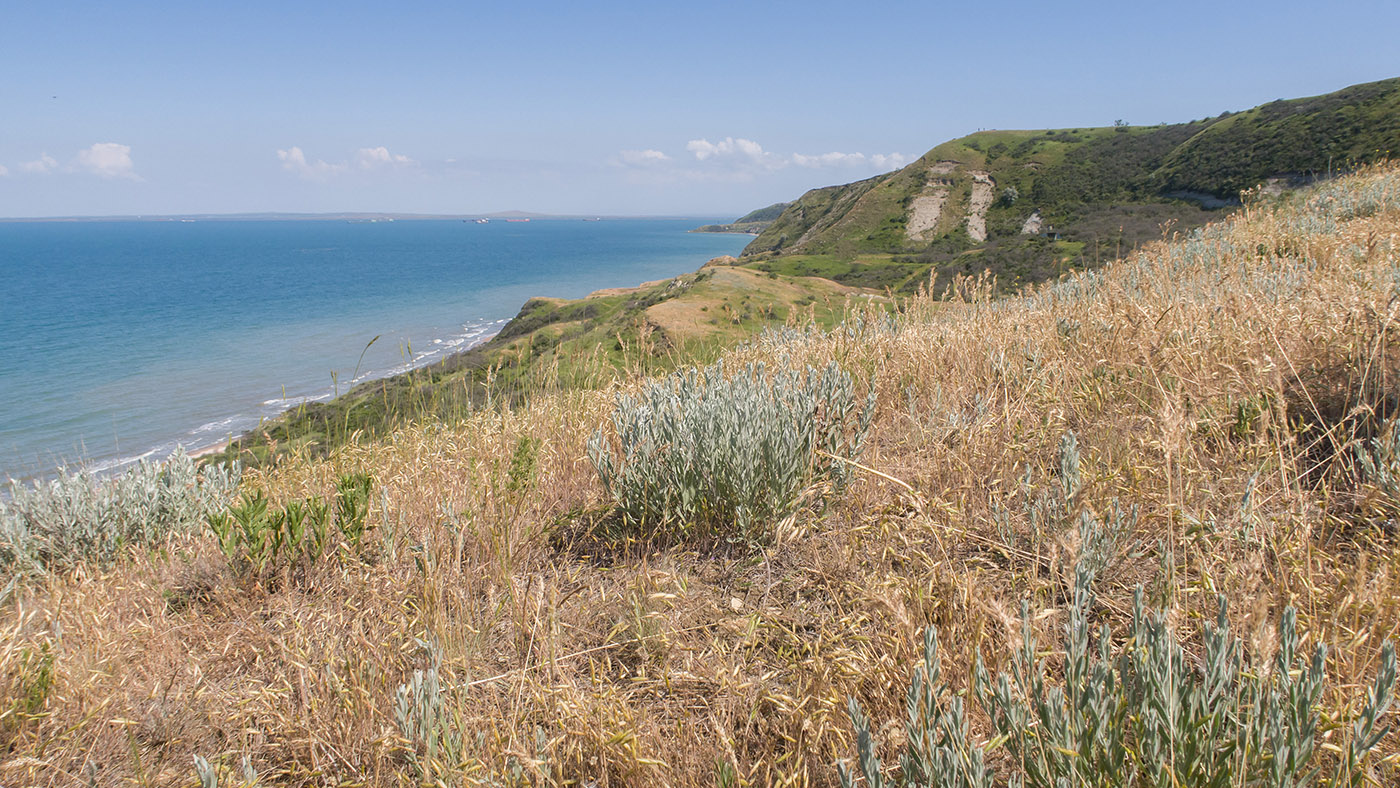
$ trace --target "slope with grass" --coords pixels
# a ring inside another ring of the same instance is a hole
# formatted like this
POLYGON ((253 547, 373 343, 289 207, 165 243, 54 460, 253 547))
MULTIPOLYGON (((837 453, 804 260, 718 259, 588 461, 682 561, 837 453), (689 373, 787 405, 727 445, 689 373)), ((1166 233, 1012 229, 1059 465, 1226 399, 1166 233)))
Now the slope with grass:
POLYGON ((962 268, 959 258, 975 252, 980 266, 1000 273, 1008 259, 1029 258, 1036 261, 1022 272, 1039 281, 1055 274, 1054 252, 1024 232, 1032 216, 1040 216, 1043 233, 1086 246, 1075 259, 1078 267, 1095 264, 1164 234, 1164 227, 1185 231, 1216 218, 1216 209, 1237 199, 1240 191, 1268 180, 1295 182, 1385 158, 1400 147, 1400 78, 1350 87, 1324 96, 1267 104, 1245 112, 1181 124, 1025 131, 984 131, 944 143, 901 170, 861 182, 810 191, 792 205, 743 252, 749 258, 788 254, 833 254, 845 259, 862 254, 896 254, 916 257, 952 276, 962 268))
POLYGON ((708 360, 718 348, 804 313, 829 322, 845 297, 944 291, 959 277, 989 273, 1005 293, 1122 256, 1143 243, 1190 230, 1225 214, 1215 194, 1235 195, 1242 179, 1340 169, 1399 148, 1394 106, 1400 99, 1400 80, 1386 80, 1310 99, 1270 104, 1242 114, 1173 125, 1028 131, 986 131, 944 143, 901 170, 847 185, 813 190, 792 204, 778 203, 741 217, 737 224, 770 223, 737 260, 716 260, 695 274, 637 288, 615 289, 573 302, 534 298, 494 341, 429 368, 364 385, 329 404, 312 403, 287 413, 234 441, 221 456, 257 465, 289 452, 319 455, 358 434, 377 435, 420 417, 451 418, 489 401, 516 402, 545 382, 592 388, 624 369, 652 371, 674 368, 681 359, 708 360), (1169 197, 1186 191, 1192 200, 1169 197))
POLYGON ((672 369, 684 361, 712 359, 724 348, 753 335, 764 326, 799 320, 832 325, 851 298, 884 300, 881 293, 799 272, 781 274, 726 265, 734 258, 718 258, 695 273, 634 287, 600 290, 583 299, 533 298, 490 342, 425 368, 363 384, 333 401, 300 405, 231 443, 216 459, 258 466, 284 456, 300 454, 318 456, 358 436, 381 435, 405 423, 430 418, 452 421, 482 406, 520 404, 530 393, 546 388, 596 388, 622 373, 650 373, 672 369))
MULTIPOLYGON (((911 667, 923 662, 922 633, 932 624, 940 632, 941 679, 970 698, 979 659, 993 675, 1013 667, 1026 630, 1039 641, 1049 683, 1061 682, 1063 631, 1105 626, 1105 652, 1149 664, 1134 642, 1181 645, 1172 674, 1194 682, 1194 658, 1213 649, 1208 622, 1228 623, 1249 665, 1267 665, 1293 630, 1299 655, 1329 646, 1302 698, 1322 714, 1318 728, 1267 735, 1307 737, 1314 764, 1346 785, 1396 785, 1399 742, 1390 734, 1363 765, 1344 765, 1367 716, 1358 698, 1383 666, 1381 645, 1400 631, 1400 456, 1395 389, 1400 357, 1400 169, 1380 169, 1344 178, 1308 193, 1247 204, 1225 222, 1013 297, 996 297, 989 279, 958 280, 951 300, 911 297, 896 317, 874 304, 831 326, 795 325, 719 353, 729 369, 841 369, 854 380, 854 402, 873 391, 873 417, 841 487, 816 474, 801 495, 735 540, 689 537, 683 527, 616 529, 615 505, 588 458, 593 435, 626 449, 631 421, 611 419, 624 393, 638 394, 647 381, 633 376, 593 389, 540 390, 517 408, 480 408, 455 421, 424 420, 315 458, 245 473, 243 488, 281 521, 368 473, 366 530, 280 564, 255 565, 209 533, 172 532, 129 543, 115 565, 57 571, 20 580, 0 610, 0 784, 194 784, 194 755, 226 785, 358 785, 837 785, 836 763, 858 752, 846 702, 855 698, 890 749, 879 753, 892 773, 911 667), (1136 589, 1167 623, 1132 622, 1136 589)), ((1000 737, 986 705, 967 703, 970 743, 992 746, 984 764, 1002 779, 1026 767, 1014 748, 1035 744, 1000 737)), ((538 301, 527 310, 540 329, 588 325, 576 306, 538 301)), ((1186 749, 1133 755, 1117 744, 1117 781, 1157 759, 1185 769, 1186 749)), ((1245 751, 1210 755, 1244 759, 1230 786, 1283 762, 1245 751)), ((789 281, 728 269, 746 285, 789 281)), ((676 287, 722 287, 721 273, 676 287)), ((1377 704, 1370 715, 1384 727, 1397 713, 1377 704)), ((1163 731, 1145 711, 1134 731, 1163 731)))
POLYGON ((781 202, 763 208, 752 211, 730 223, 714 225, 706 225, 696 228, 691 232, 739 233, 758 234, 772 224, 791 203, 781 202))

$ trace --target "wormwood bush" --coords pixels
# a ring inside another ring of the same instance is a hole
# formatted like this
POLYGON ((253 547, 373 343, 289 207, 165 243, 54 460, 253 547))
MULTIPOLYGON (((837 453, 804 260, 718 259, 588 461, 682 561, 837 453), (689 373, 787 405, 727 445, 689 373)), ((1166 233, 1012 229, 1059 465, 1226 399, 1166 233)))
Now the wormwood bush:
POLYGON ((1362 480, 1378 489, 1384 496, 1388 504, 1395 508, 1400 508, 1400 430, 1395 422, 1388 423, 1380 436, 1355 446, 1355 455, 1362 480))
POLYGON ((830 457, 858 457, 876 403, 873 390, 860 407, 851 377, 834 362, 823 369, 770 371, 759 363, 726 378, 722 362, 703 370, 693 368, 648 386, 638 397, 622 396, 611 418, 616 438, 610 442, 600 429, 588 442, 589 455, 626 528, 660 535, 749 539, 759 536, 759 529, 794 510, 802 491, 817 477, 826 477, 838 490, 849 477, 849 468, 830 457))
MULTIPOLYGON (((1270 663, 1257 664, 1242 655, 1241 640, 1231 635, 1222 596, 1215 624, 1204 627, 1202 664, 1192 664, 1161 614, 1144 612, 1141 590, 1136 596, 1131 638, 1115 650, 1106 627, 1092 638, 1088 621, 1093 573, 1081 564, 1077 572, 1074 601, 1066 628, 1063 679, 1058 685, 1048 676, 1023 606, 1023 640, 1010 668, 993 682, 978 657, 973 694, 991 718, 997 736, 989 744, 971 743, 961 701, 940 684, 936 634, 927 632, 923 664, 915 669, 906 704, 907 745, 897 778, 885 777, 868 721, 853 699, 849 711, 856 729, 859 769, 872 788, 888 785, 952 788, 990 788, 994 781, 984 763, 988 751, 1005 745, 1013 763, 1009 784, 1049 788, 1064 786, 1304 786, 1314 783, 1319 716, 1316 707, 1324 682, 1325 647, 1320 645, 1308 656, 1297 654, 1296 611, 1286 608, 1278 629, 1279 649, 1270 663)), ((1393 643, 1383 646, 1379 673, 1352 725, 1330 786, 1361 786, 1364 781, 1363 761, 1389 730, 1377 724, 1391 702, 1397 675, 1393 643)), ((838 765, 844 788, 855 785, 851 771, 844 764, 838 765)))
MULTIPOLYGON (((243 496, 224 510, 208 513, 206 520, 229 564, 240 575, 268 584, 285 571, 301 570, 303 574, 325 554, 331 540, 332 506, 320 496, 291 501, 280 507, 270 507, 264 493, 259 492, 243 496)), ((373 480, 366 474, 346 474, 338 478, 333 522, 351 551, 358 551, 363 541, 373 480)))
POLYGON ((170 534, 193 531, 207 512, 224 505, 238 487, 240 466, 209 466, 201 472, 187 455, 179 451, 164 463, 141 462, 135 468, 114 477, 99 478, 86 471, 63 473, 49 482, 36 482, 30 488, 11 480, 8 500, 0 499, 0 574, 39 573, 84 562, 109 563, 128 544, 156 544, 170 534))

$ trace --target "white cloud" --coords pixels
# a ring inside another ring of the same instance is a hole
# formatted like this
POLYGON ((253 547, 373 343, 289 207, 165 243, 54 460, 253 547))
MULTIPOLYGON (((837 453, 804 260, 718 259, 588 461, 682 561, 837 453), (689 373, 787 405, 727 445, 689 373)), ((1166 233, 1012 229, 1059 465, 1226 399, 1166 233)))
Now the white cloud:
POLYGON ((914 157, 898 153, 892 153, 890 154, 875 154, 870 157, 871 163, 877 168, 883 171, 898 169, 903 167, 914 161, 914 157))
POLYGON ((50 172, 58 167, 58 162, 46 153, 43 153, 38 160, 21 163, 18 168, 24 172, 29 173, 42 174, 50 172))
POLYGON ((419 162, 405 155, 392 153, 386 146, 359 148, 349 162, 330 162, 320 159, 310 160, 299 146, 293 146, 287 149, 277 149, 277 156, 284 169, 306 179, 319 180, 342 174, 354 169, 368 171, 384 168, 401 168, 418 166, 419 162))
POLYGON ((8 168, 3 165, 0 165, 0 177, 8 176, 8 168))
POLYGON ((372 148, 360 148, 356 154, 356 161, 361 169, 370 169, 384 165, 397 166, 410 166, 418 163, 412 159, 402 154, 392 154, 384 145, 372 148))
POLYGON ((755 140, 729 136, 713 141, 707 138, 690 139, 684 147, 690 156, 677 159, 658 149, 622 150, 609 163, 630 169, 629 177, 639 182, 656 183, 684 181, 703 182, 746 182, 790 168, 846 170, 852 173, 848 177, 855 178, 899 168, 914 159, 899 153, 867 155, 862 153, 830 152, 810 155, 799 153, 781 154, 766 150, 755 140))
POLYGON ((862 153, 829 152, 810 156, 796 153, 792 157, 793 163, 799 166, 810 168, 820 168, 836 166, 844 166, 863 165, 868 161, 862 153))
POLYGON ((688 141, 686 148, 701 162, 709 159, 740 158, 757 163, 771 162, 775 157, 765 151, 759 143, 743 138, 726 137, 718 142, 713 143, 704 138, 688 141))
POLYGON ((279 149, 277 155, 282 164, 283 168, 300 176, 315 179, 324 178, 346 170, 346 164, 331 164, 319 159, 313 162, 308 161, 302 149, 296 146, 285 150, 279 149))
POLYGON ((74 169, 107 178, 120 178, 139 179, 135 172, 131 156, 131 146, 109 142, 96 144, 78 152, 73 164, 74 169))
POLYGON ((650 166, 671 161, 671 157, 661 151, 652 149, 644 150, 626 150, 620 151, 618 158, 621 163, 632 166, 650 166))

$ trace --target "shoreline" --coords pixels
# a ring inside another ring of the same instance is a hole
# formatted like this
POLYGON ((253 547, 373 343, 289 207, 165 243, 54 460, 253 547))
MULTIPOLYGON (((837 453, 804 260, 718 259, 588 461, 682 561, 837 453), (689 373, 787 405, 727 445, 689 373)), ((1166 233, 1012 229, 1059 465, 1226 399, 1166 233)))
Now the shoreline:
MULTIPOLYGON (((491 341, 511 319, 507 318, 490 321, 501 325, 496 331, 475 337, 463 346, 444 356, 424 354, 419 358, 425 361, 420 364, 409 363, 392 368, 381 374, 368 372, 353 381, 350 389, 339 395, 346 396, 362 384, 395 377, 446 362, 450 359, 480 347, 491 341)), ((308 397, 300 399, 297 403, 268 416, 260 418, 258 424, 237 434, 232 434, 214 443, 204 444, 195 449, 177 443, 177 448, 182 448, 192 460, 222 454, 228 447, 250 435, 257 427, 279 419, 308 402, 323 401, 323 397, 308 397)), ((115 471, 132 463, 127 461, 111 469, 115 471)), ((333 396, 324 398, 324 402, 332 402, 340 397, 333 396)))
MULTIPOLYGON (((319 379, 282 387, 280 396, 261 395, 259 388, 271 388, 268 394, 275 395, 275 386, 239 386, 217 395, 194 382, 179 381, 179 409, 164 408, 162 395, 138 391, 140 398, 107 404, 130 411, 114 411, 113 425, 96 429, 81 421, 70 440, 65 432, 55 445, 76 444, 63 451, 47 449, 37 427, 19 434, 25 441, 6 447, 4 476, 25 483, 45 483, 66 470, 71 473, 80 469, 99 477, 117 477, 143 461, 163 462, 178 450, 204 463, 219 461, 218 455, 275 424, 294 418, 302 403, 330 401, 359 385, 453 362, 494 340, 529 298, 517 296, 497 304, 486 298, 466 300, 471 314, 479 306, 496 308, 476 313, 481 318, 458 323, 449 316, 435 321, 436 327, 449 329, 441 334, 430 333, 412 343, 414 359, 384 357, 381 369, 362 370, 351 380, 339 379, 339 391, 319 379), (108 434, 82 445, 87 432, 108 434), (128 421, 137 426, 133 430, 122 429, 128 421)), ((600 285, 630 285, 629 291, 640 281, 657 281, 657 275, 676 275, 694 270, 699 264, 741 243, 731 235, 717 236, 709 243, 682 242, 687 227, 669 228, 658 244, 661 258, 673 259, 671 271, 625 244, 603 258, 589 257, 591 275, 563 276, 572 298, 592 296, 600 285), (574 278, 594 288, 576 297, 574 278)), ((561 283, 532 276, 535 287, 523 288, 525 292, 553 291, 561 283)), ((284 379, 281 364, 270 362, 262 366, 276 379, 284 379)), ((627 239, 641 231, 648 239, 652 230, 622 228, 621 238, 627 239)), ((563 254, 551 245, 547 251, 563 254)))

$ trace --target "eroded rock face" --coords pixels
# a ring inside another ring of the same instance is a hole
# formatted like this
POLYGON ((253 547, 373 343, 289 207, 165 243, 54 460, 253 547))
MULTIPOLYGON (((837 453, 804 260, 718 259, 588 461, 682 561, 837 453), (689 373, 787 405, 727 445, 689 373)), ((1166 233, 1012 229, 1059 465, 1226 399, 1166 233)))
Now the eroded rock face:
MULTIPOLYGON (((920 194, 911 201, 906 222, 906 237, 913 241, 929 241, 935 236, 949 196, 957 182, 954 176, 963 165, 954 161, 940 161, 928 168, 928 180, 920 194)), ((969 170, 967 174, 972 180, 965 219, 968 234, 976 242, 986 241, 986 214, 993 200, 995 183, 987 171, 969 170)))
POLYGON ((1043 228, 1043 221, 1041 216, 1037 210, 1029 216, 1023 224, 1020 232, 1025 235, 1039 235, 1043 228))
POLYGON ((911 240, 921 241, 930 239, 936 230, 943 206, 948 196, 948 186, 925 186, 925 193, 913 199, 910 205, 908 219, 906 225, 906 236, 911 240))
POLYGON ((952 175, 961 165, 955 161, 938 161, 928 169, 928 179, 921 194, 911 201, 906 224, 906 238, 915 241, 931 240, 935 234, 942 211, 952 185, 952 180, 946 176, 952 175))
POLYGON ((992 202, 995 188, 995 184, 988 173, 980 171, 970 171, 973 180, 966 221, 967 231, 970 237, 977 242, 983 242, 987 239, 986 224, 986 213, 992 202))

